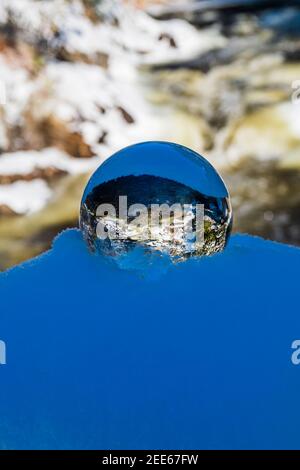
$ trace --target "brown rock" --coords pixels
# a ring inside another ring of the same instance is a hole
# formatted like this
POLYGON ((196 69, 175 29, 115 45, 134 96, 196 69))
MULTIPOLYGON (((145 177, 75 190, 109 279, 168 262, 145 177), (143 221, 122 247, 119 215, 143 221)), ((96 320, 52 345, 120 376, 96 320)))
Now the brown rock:
POLYGON ((92 55, 88 55, 78 52, 70 52, 62 46, 56 52, 55 56, 57 60, 69 62, 82 62, 88 64, 95 64, 105 69, 108 69, 109 55, 103 52, 98 52, 92 55))
POLYGON ((158 39, 159 41, 163 41, 163 40, 168 42, 170 47, 175 48, 177 48, 177 45, 175 40, 170 34, 166 33, 161 33, 158 39))
POLYGON ((49 182, 58 178, 59 177, 67 175, 66 171, 59 169, 55 167, 49 167, 45 168, 35 168, 32 172, 25 174, 20 174, 0 175, 0 185, 9 184, 13 183, 17 181, 31 181, 38 178, 43 179, 49 182))
POLYGON ((117 107, 117 108, 120 112, 121 113, 124 120, 129 124, 131 124, 135 123, 135 120, 131 114, 122 107, 120 106, 117 107))
POLYGON ((36 121, 29 112, 26 117, 23 135, 25 143, 25 149, 32 149, 39 150, 46 147, 54 146, 75 157, 88 158, 94 156, 94 153, 89 145, 84 140, 83 136, 78 132, 72 132, 66 123, 51 115, 39 121, 36 121))
POLYGON ((0 204, 0 217, 9 216, 14 216, 18 214, 15 211, 5 204, 0 204))
POLYGON ((101 135, 98 140, 99 145, 100 144, 102 144, 106 143, 106 138, 108 134, 108 132, 107 131, 103 131, 101 135))

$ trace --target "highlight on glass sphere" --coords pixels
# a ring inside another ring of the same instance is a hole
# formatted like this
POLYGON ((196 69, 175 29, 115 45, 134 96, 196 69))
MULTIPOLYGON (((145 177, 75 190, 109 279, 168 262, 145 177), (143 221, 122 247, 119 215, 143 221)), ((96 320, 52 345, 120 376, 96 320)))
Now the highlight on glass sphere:
POLYGON ((89 180, 82 198, 80 212, 80 229, 91 252, 112 257, 125 256, 137 248, 148 254, 167 254, 173 262, 182 261, 190 257, 197 257, 214 254, 224 249, 230 235, 232 223, 232 211, 228 192, 223 181, 211 164, 202 156, 184 146, 167 142, 146 142, 130 146, 118 152, 102 163, 89 180))

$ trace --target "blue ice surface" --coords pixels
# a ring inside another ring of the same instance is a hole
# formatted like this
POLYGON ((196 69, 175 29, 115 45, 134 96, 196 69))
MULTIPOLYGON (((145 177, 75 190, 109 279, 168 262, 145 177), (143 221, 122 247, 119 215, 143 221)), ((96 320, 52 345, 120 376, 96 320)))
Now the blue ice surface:
POLYGON ((222 197, 228 197, 228 192, 223 181, 214 168, 206 159, 197 153, 186 147, 175 143, 161 141, 149 141, 132 145, 119 151, 103 162, 92 176, 87 186, 83 196, 83 200, 92 191, 94 187, 122 176, 133 176, 149 175, 156 176, 173 180, 192 188, 207 196, 222 197))
POLYGON ((292 342, 300 337, 299 284, 300 250, 250 236, 233 235, 224 253, 175 265, 154 281, 117 267, 100 256, 89 254, 78 230, 73 229, 61 233, 50 252, 0 275, 1 302, 0 337, 7 345, 7 365, 0 365, 0 448, 21 449, 269 449, 300 448, 300 367, 292 363, 292 342))

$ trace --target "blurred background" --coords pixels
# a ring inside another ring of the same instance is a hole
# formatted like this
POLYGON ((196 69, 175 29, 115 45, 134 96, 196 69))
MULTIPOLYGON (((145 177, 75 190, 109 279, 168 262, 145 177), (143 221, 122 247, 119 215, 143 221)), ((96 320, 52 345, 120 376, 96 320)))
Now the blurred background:
POLYGON ((145 140, 169 140, 186 145, 203 154, 221 173, 231 193, 234 212, 234 231, 246 232, 293 245, 300 244, 300 1, 244 0, 175 0, 171 1, 79 0, 0 0, 0 269, 4 270, 49 248, 53 237, 64 228, 77 226, 80 200, 85 183, 93 170, 115 151, 129 144, 145 140))

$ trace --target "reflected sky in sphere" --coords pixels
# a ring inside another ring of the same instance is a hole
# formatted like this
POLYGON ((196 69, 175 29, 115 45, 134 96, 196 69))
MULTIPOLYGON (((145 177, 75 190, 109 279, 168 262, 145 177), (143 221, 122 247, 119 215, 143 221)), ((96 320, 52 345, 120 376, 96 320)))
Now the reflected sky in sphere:
POLYGON ((232 220, 232 211, 228 192, 224 183, 218 173, 206 159, 195 152, 183 146, 166 142, 146 142, 128 147, 118 152, 104 162, 95 172, 90 179, 83 194, 80 211, 80 227, 90 251, 99 254, 109 256, 115 259, 130 255, 138 249, 150 263, 153 256, 165 254, 174 261, 181 261, 192 256, 210 255, 221 251, 225 248, 231 230, 232 220))

